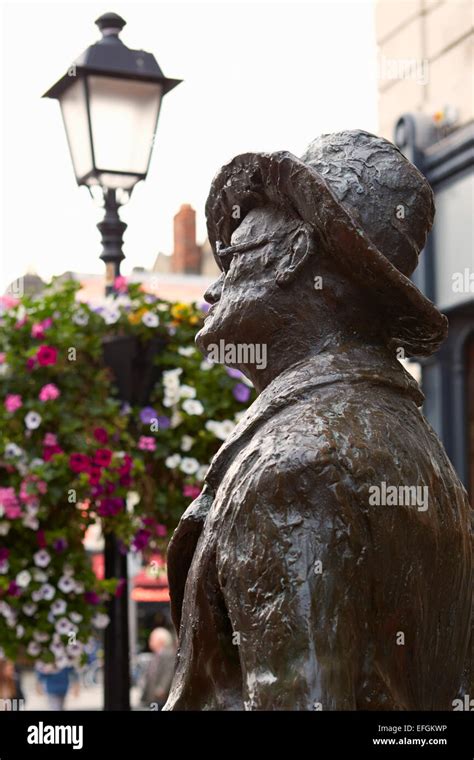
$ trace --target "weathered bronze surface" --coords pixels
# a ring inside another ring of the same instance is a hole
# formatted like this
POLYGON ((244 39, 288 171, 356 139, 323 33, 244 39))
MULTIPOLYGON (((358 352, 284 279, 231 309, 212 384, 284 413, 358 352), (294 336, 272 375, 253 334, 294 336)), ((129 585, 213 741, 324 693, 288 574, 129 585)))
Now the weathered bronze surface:
POLYGON ((435 214, 431 190, 422 175, 388 142, 358 130, 319 137, 300 160, 288 153, 240 155, 215 176, 207 204, 208 231, 222 274, 205 296, 213 306, 196 341, 205 354, 214 343, 267 345, 267 367, 238 364, 260 394, 213 460, 202 492, 184 514, 170 545, 168 561, 173 617, 180 641, 176 673, 166 710, 452 710, 455 697, 470 690, 466 668, 471 620, 472 568, 468 498, 441 445, 420 411, 424 395, 397 359, 432 354, 446 337, 446 320, 409 280, 435 214))

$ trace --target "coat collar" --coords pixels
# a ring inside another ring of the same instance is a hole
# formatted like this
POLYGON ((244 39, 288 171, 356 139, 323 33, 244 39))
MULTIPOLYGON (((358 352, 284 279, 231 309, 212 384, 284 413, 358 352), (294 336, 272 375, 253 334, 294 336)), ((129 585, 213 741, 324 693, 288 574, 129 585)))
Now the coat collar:
POLYGON ((330 351, 325 351, 290 367, 274 379, 259 395, 214 457, 204 481, 215 491, 227 469, 239 450, 249 442, 257 429, 283 408, 299 401, 308 396, 317 388, 338 383, 354 384, 364 382, 374 385, 392 387, 402 394, 407 395, 419 406, 423 403, 424 397, 417 383, 393 355, 378 347, 362 346, 342 346, 330 351))

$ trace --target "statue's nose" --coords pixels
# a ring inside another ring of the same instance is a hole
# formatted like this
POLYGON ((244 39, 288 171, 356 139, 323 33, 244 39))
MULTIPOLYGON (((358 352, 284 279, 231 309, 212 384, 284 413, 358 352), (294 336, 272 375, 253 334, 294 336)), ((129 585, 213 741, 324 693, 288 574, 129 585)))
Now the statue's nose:
POLYGON ((207 302, 211 304, 215 304, 219 300, 221 296, 224 279, 224 273, 219 278, 211 284, 204 294, 204 298, 207 302))

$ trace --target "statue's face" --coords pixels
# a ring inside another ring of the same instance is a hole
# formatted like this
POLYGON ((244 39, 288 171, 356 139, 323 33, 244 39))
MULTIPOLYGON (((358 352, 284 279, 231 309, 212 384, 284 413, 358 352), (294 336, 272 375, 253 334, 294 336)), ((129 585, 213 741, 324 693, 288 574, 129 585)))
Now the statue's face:
POLYGON ((204 297, 211 305, 203 327, 197 335, 196 342, 203 353, 208 353, 209 346, 223 339, 227 343, 261 343, 271 332, 271 310, 277 308, 278 289, 275 284, 276 266, 288 247, 289 233, 295 229, 295 220, 275 207, 263 207, 251 210, 233 234, 230 247, 218 251, 223 271, 219 278, 206 292, 204 297))

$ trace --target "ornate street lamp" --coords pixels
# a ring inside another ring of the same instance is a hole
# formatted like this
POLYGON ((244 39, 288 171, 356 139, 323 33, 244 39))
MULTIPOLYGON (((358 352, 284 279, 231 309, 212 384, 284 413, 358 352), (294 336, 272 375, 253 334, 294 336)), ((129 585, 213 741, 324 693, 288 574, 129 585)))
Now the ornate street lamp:
POLYGON ((182 81, 165 77, 153 55, 141 50, 130 50, 118 36, 127 22, 116 13, 106 13, 95 21, 103 37, 85 50, 62 77, 42 96, 59 100, 77 183, 91 189, 101 188, 104 197, 105 217, 97 226, 102 236, 103 250, 101 256, 106 266, 106 292, 111 292, 123 258, 122 238, 127 225, 120 220, 118 210, 120 205, 128 199, 136 183, 147 177, 161 105, 163 96, 182 81))
MULTIPOLYGON (((103 195, 105 218, 97 225, 102 237, 102 259, 106 266, 106 293, 113 293, 115 277, 120 274, 120 264, 123 258, 122 239, 127 225, 119 218, 119 206, 128 200, 136 183, 147 177, 162 98, 182 80, 165 78, 153 54, 139 50, 130 50, 118 37, 126 22, 116 13, 106 13, 95 21, 103 37, 83 53, 60 80, 47 91, 43 97, 59 99, 77 184, 87 186, 92 195, 95 188, 103 195)), ((129 710, 130 677, 129 672, 128 590, 126 582, 121 595, 109 604, 111 622, 105 632, 104 705, 106 710, 129 710)), ((138 384, 132 381, 131 370, 137 363, 129 347, 113 341, 104 343, 104 359, 115 375, 122 400, 144 403, 144 394, 152 381, 148 375, 153 362, 149 357, 147 372, 141 372, 138 384)), ((120 552, 116 537, 108 533, 105 544, 105 573, 107 578, 118 577, 127 579, 127 556, 120 552)))

